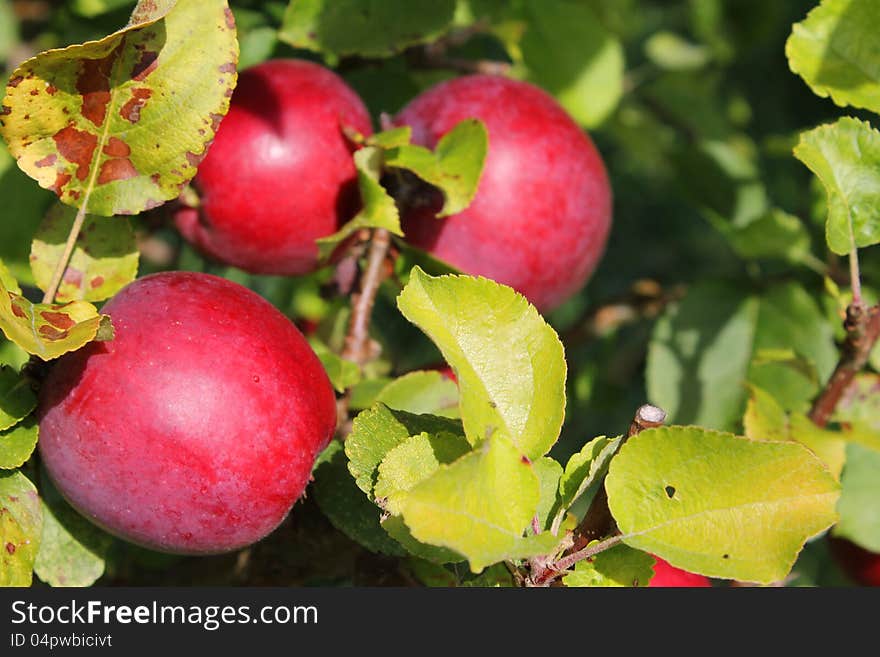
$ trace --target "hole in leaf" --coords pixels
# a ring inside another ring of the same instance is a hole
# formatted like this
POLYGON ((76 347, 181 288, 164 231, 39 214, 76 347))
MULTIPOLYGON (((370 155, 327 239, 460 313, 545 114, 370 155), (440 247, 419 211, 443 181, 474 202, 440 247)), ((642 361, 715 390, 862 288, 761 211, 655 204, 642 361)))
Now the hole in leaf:
POLYGON ((721 557, 724 559, 728 559, 729 558, 729 554, 725 554, 721 557))
POLYGON ((669 486, 667 485, 664 489, 667 495, 670 499, 674 497, 676 490, 673 486, 669 486))

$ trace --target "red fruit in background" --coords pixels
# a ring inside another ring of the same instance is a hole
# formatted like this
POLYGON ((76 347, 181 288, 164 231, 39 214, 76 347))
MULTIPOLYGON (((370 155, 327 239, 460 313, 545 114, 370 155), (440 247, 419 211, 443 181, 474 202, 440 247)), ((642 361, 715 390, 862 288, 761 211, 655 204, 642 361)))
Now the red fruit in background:
POLYGON ((874 553, 846 539, 829 536, 828 540, 831 553, 840 567, 857 585, 875 587, 880 586, 880 553, 874 553))
POLYGON ((168 272, 146 276, 130 284, 103 307, 116 327, 113 341, 94 342, 59 359, 40 388, 40 455, 56 487, 78 511, 113 534, 146 547, 167 552, 202 554, 234 550, 263 538, 281 522, 305 489, 316 454, 330 441, 335 427, 335 395, 320 362, 294 324, 264 299, 241 285, 202 273, 168 272))
POLYGON ((174 218, 181 234, 201 251, 219 261, 253 273, 285 275, 307 274, 316 268, 318 253, 315 240, 332 234, 357 212, 360 202, 351 145, 341 130, 346 125, 366 135, 371 134, 371 119, 361 99, 337 74, 317 64, 299 60, 276 58, 242 71, 228 111, 194 181, 201 198, 199 208, 181 207, 174 218))
POLYGON ((591 140, 550 95, 530 84, 497 76, 471 75, 440 83, 413 100, 395 119, 395 124, 412 126, 414 142, 432 148, 443 135, 464 119, 479 118, 486 124, 489 135, 488 155, 476 196, 467 210, 439 221, 433 216, 440 207, 421 207, 405 213, 403 227, 408 241, 467 273, 485 276, 517 289, 543 312, 559 305, 584 286, 604 252, 611 221, 611 192, 604 164, 591 140))
POLYGON ((689 572, 675 567, 663 560, 655 556, 654 575, 648 585, 650 587, 712 587, 711 581, 706 577, 702 575, 689 572))

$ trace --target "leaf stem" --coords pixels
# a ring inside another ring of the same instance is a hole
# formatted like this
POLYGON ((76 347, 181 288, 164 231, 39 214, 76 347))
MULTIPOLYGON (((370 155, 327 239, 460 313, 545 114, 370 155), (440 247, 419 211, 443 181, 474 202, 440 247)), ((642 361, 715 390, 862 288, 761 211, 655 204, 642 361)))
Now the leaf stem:
POLYGON ((79 209, 76 216, 67 239, 64 250, 58 263, 54 271, 50 282, 45 291, 42 301, 45 305, 53 302, 61 283, 73 253, 78 238, 84 223, 87 214, 85 202, 79 209))
POLYGON ((864 303, 862 295, 860 276, 860 272, 858 256, 858 252, 856 248, 853 248, 849 254, 850 274, 852 294, 853 295, 852 304, 860 306, 864 303))

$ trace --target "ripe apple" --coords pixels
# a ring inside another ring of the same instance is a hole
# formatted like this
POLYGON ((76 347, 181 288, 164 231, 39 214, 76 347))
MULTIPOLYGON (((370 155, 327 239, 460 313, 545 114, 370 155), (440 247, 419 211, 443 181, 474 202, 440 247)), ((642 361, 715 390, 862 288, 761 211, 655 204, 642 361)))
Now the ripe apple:
POLYGON ((831 553, 842 570, 852 579, 854 583, 863 586, 876 587, 880 586, 880 553, 872 552, 844 538, 829 536, 828 540, 831 553))
POLYGON ((647 586, 652 587, 712 587, 711 581, 705 576, 680 569, 673 566, 664 560, 655 556, 654 575, 647 586))
POLYGON ((272 59, 242 71, 227 112, 193 182, 201 197, 198 209, 181 203, 174 220, 181 234, 199 250, 221 262, 257 274, 298 275, 316 270, 318 253, 315 240, 332 234, 359 210, 360 201, 351 144, 342 131, 346 125, 365 135, 371 134, 371 119, 360 97, 334 72, 313 62, 291 59, 272 59))
POLYGON ((168 271, 143 277, 128 285, 103 307, 116 328, 113 341, 92 343, 59 359, 41 386, 39 407, 40 453, 51 479, 74 508, 109 532, 134 543, 160 551, 187 554, 217 553, 240 548, 263 538, 281 522, 305 489, 315 457, 331 438, 336 424, 335 394, 318 358, 292 322, 259 295, 236 283, 206 274, 168 271))
POLYGON ((485 122, 490 137, 487 158, 475 198, 465 211, 445 219, 435 219, 440 203, 423 203, 404 210, 403 227, 407 241, 465 272, 488 277, 519 290, 542 312, 556 307, 582 288, 603 255, 611 222, 612 195, 604 164, 590 138, 549 94, 530 84, 499 76, 468 75, 440 83, 417 97, 395 117, 395 124, 412 126, 414 143, 431 147, 461 120, 475 117, 485 122))

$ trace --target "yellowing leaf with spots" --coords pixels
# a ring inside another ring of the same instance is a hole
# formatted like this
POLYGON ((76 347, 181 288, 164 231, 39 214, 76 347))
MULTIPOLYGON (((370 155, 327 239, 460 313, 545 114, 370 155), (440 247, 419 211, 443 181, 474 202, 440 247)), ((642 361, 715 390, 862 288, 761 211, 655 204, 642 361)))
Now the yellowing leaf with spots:
POLYGON ((93 304, 83 301, 76 301, 63 304, 35 304, 22 295, 11 292, 0 281, 0 328, 7 338, 29 353, 47 361, 79 348, 93 340, 112 336, 112 326, 108 315, 100 315, 93 304))
POLYGON ((42 524, 42 514, 37 490, 28 478, 19 471, 0 472, 0 587, 25 587, 31 585, 33 567, 40 544, 42 524))
MULTIPOLYGON (((87 216, 77 238, 74 249, 55 297, 58 302, 81 300, 94 302, 106 300, 136 278, 138 270, 139 254, 135 236, 127 217, 103 217, 87 216)), ((31 246, 30 265, 37 286, 44 291, 48 289, 53 275, 62 257, 67 239, 72 230, 76 212, 74 208, 57 203, 49 211, 38 229, 31 246)))
POLYGON ((628 440, 611 462, 606 481, 609 507, 626 544, 663 558, 676 567, 714 577, 764 583, 778 581, 787 576, 806 540, 829 528, 838 518, 835 508, 841 487, 822 462, 807 448, 795 442, 758 441, 695 427, 665 427, 646 430, 628 440))
POLYGON ((41 53, 13 71, 0 110, 0 130, 20 168, 67 204, 82 207, 95 215, 136 214, 175 198, 193 177, 227 110, 237 79, 238 45, 234 20, 226 0, 139 0, 128 26, 100 40, 41 53))

